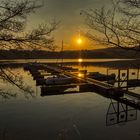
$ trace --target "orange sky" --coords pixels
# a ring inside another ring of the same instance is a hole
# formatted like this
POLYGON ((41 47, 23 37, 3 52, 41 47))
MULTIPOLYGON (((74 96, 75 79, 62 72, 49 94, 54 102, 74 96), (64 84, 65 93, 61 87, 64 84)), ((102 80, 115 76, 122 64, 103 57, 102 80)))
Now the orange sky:
MULTIPOLYGON (((48 23, 51 19, 55 19, 60 22, 58 29, 53 33, 54 37, 55 37, 56 43, 59 46, 61 46, 62 39, 64 42, 64 49, 68 50, 87 49, 97 49, 102 47, 94 45, 90 42, 86 40, 88 39, 83 38, 83 43, 80 45, 77 44, 75 40, 77 39, 79 34, 79 30, 83 31, 83 29, 86 30, 85 25, 84 17, 79 15, 81 10, 94 9, 100 7, 101 7, 104 5, 108 5, 110 4, 110 0, 44 0, 43 2, 43 6, 42 8, 37 10, 37 12, 30 16, 28 20, 28 25, 29 29, 41 23, 48 23)), ((38 0, 34 0, 36 1, 38 0)))

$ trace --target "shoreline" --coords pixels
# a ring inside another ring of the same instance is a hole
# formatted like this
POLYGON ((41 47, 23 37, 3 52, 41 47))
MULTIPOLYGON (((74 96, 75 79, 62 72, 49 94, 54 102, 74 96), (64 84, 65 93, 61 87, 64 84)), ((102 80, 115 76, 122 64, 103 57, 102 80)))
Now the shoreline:
MULTIPOLYGON (((97 66, 101 67, 116 68, 139 68, 140 66, 140 60, 138 59, 123 59, 112 61, 111 60, 113 59, 110 59, 110 61, 102 61, 96 62, 98 61, 88 62, 89 61, 83 62, 63 62, 63 66, 64 65, 80 65, 84 67, 85 66, 97 66)), ((15 61, 9 60, 11 61, 6 60, 4 61, 0 61, 0 66, 12 66, 16 67, 16 66, 20 67, 18 66, 23 66, 27 64, 28 63, 30 62, 26 60, 27 61, 22 61, 22 62, 14 60, 15 61)), ((57 62, 53 61, 55 62, 40 62, 38 63, 47 64, 61 64, 62 62, 57 62)), ((54 60, 56 60, 55 58, 54 60)))

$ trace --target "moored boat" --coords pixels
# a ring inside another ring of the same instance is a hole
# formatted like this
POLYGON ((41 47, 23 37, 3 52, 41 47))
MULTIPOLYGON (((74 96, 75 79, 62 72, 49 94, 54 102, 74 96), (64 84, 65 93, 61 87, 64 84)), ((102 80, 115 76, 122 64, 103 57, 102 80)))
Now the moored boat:
POLYGON ((74 79, 66 75, 52 75, 54 76, 47 77, 46 81, 45 79, 45 83, 46 85, 50 85, 59 84, 57 85, 62 84, 68 84, 72 83, 73 80, 74 79))
POLYGON ((86 76, 88 77, 96 80, 103 81, 115 80, 116 76, 115 74, 107 75, 97 72, 91 72, 86 76))

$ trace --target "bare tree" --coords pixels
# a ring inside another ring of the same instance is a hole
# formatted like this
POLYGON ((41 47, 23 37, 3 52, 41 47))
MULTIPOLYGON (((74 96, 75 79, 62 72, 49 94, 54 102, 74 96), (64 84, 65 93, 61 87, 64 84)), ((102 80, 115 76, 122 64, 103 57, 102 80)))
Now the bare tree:
POLYGON ((25 32, 26 22, 28 15, 34 12, 35 12, 36 9, 41 7, 41 5, 39 5, 34 2, 29 0, 15 1, 8 0, 4 0, 4 1, 0 3, 0 46, 1 48, 0 49, 30 49, 47 48, 51 49, 52 47, 54 50, 54 40, 51 36, 51 34, 56 28, 57 24, 55 21, 49 24, 46 24, 40 25, 35 29, 29 32, 25 32))
POLYGON ((133 50, 140 51, 140 0, 116 0, 118 1, 112 0, 112 5, 110 9, 109 7, 107 8, 103 7, 99 9, 91 9, 87 11, 82 11, 81 14, 85 16, 86 22, 86 23, 89 27, 89 31, 86 34, 86 36, 90 39, 105 45, 113 46, 118 47, 129 50, 133 50))
MULTIPOLYGON (((48 24, 42 24, 37 27, 37 28, 27 32, 25 32, 26 28, 26 24, 28 15, 35 12, 35 10, 43 6, 38 4, 33 1, 27 0, 22 0, 18 1, 14 0, 2 0, 4 1, 0 3, 0 49, 8 49, 6 50, 15 49, 39 49, 41 48, 54 49, 55 45, 54 44, 54 40, 51 34, 56 28, 58 24, 58 23, 54 21, 48 24)), ((17 75, 13 73, 11 69, 4 69, 1 65, 0 67, 0 79, 13 85, 17 87, 26 93, 30 93, 30 95, 34 97, 32 88, 25 84, 21 75, 17 75)), ((16 96, 15 92, 14 94, 3 90, 4 89, 0 89, 0 95, 5 98, 15 97, 16 96)))

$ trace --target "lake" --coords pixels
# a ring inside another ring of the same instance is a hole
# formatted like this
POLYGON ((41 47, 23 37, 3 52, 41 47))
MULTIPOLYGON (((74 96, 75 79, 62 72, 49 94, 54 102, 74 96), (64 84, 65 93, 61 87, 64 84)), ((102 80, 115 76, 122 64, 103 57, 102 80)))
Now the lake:
MULTIPOLYGON (((6 65, 3 69, 9 72, 9 73, 13 73, 24 82, 24 86, 28 88, 33 93, 24 92, 14 85, 0 79, 0 95, 1 93, 0 100, 0 139, 5 140, 29 140, 27 139, 34 140, 95 140, 125 140, 123 139, 132 140, 140 140, 140 111, 133 108, 120 103, 114 100, 104 97, 97 93, 93 92, 77 93, 61 95, 47 96, 41 96, 40 86, 36 86, 36 82, 28 71, 25 71, 22 66, 16 66, 6 65), (117 112, 119 105, 119 113, 117 112), (7 93, 5 96, 4 92, 7 93)), ((83 66, 81 63, 72 65, 73 67, 78 68, 82 70, 87 70, 90 72, 99 72, 105 74, 109 73, 114 73, 117 75, 118 71, 119 70, 107 67, 90 65, 83 66)), ((136 68, 131 68, 130 71, 131 75, 129 76, 134 80, 139 74, 136 68)), ((140 93, 140 87, 132 88, 130 89, 136 93, 140 93)), ((125 70, 121 71, 122 77, 126 70, 125 70)), ((106 61, 112 61, 110 60, 103 60, 106 61)), ((56 63, 56 60, 52 61, 56 63)), ((16 61, 13 62, 16 63, 16 61)))

